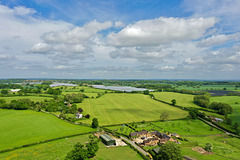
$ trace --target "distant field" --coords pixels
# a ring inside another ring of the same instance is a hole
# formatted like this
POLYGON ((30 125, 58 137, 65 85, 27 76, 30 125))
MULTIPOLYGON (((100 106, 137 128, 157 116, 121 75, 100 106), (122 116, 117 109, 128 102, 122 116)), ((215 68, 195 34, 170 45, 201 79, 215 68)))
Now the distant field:
POLYGON ((240 125, 240 96, 222 96, 220 97, 211 97, 210 101, 213 102, 213 101, 218 102, 226 103, 230 105, 234 110, 234 112, 230 115, 229 115, 232 119, 234 122, 238 122, 240 125), (236 101, 239 104, 235 104, 236 101))
MULTIPOLYGON (((106 91, 102 89, 90 88, 92 87, 81 86, 75 87, 75 90, 74 87, 64 87, 64 85, 62 91, 65 92, 80 92, 81 89, 84 89, 84 92, 87 93, 103 93, 106 91)), ((60 87, 55 87, 58 88, 62 88, 60 87)))
POLYGON ((5 99, 7 103, 11 102, 12 100, 25 99, 29 99, 35 102, 45 101, 43 100, 48 99, 53 99, 50 97, 45 97, 31 96, 14 96, 12 97, 0 97, 0 99, 5 99))
MULTIPOLYGON (((173 86, 177 89, 184 89, 197 91, 208 90, 223 90, 223 88, 226 88, 228 90, 235 90, 235 85, 204 85, 197 87, 198 86, 192 87, 184 85, 180 86, 173 86)), ((239 87, 238 90, 235 91, 240 91, 239 87)))
MULTIPOLYGON (((83 145, 88 139, 88 135, 82 135, 80 136, 58 140, 51 142, 38 145, 24 148, 9 152, 0 154, 0 159, 16 160, 21 159, 25 159, 44 160, 42 159, 51 160, 57 159, 60 160, 64 160, 65 157, 69 151, 73 149, 73 145, 77 143, 77 142, 81 142, 83 145)), ((95 157, 91 159, 102 160, 106 160, 110 159, 117 160, 127 159, 136 160, 140 160, 142 159, 134 150, 127 146, 123 147, 106 148, 102 143, 103 142, 99 142, 99 149, 97 153, 96 152, 96 157, 95 157)))
POLYGON ((27 110, 22 111, 10 110, 5 110, 1 109, 0 112, 0 150, 21 146, 27 144, 49 139, 73 134, 89 132, 94 131, 92 128, 81 126, 74 125, 61 120, 54 116, 49 114, 38 112, 27 110))
MULTIPOLYGON (((169 118, 172 119, 185 118, 188 114, 188 113, 175 107, 170 106, 156 101, 151 99, 149 96, 141 94, 124 94, 126 93, 116 94, 117 93, 111 94, 110 93, 104 95, 99 98, 91 99, 86 99, 81 103, 77 106, 83 108, 84 112, 90 114, 91 118, 98 118, 100 125, 119 124, 124 123, 129 123, 135 121, 135 122, 145 120, 158 120, 162 111, 166 111, 170 114, 169 118)), ((91 123, 91 119, 85 120, 82 122, 91 123)))
POLYGON ((224 133, 214 128, 213 127, 212 132, 210 129, 211 127, 203 122, 199 120, 175 120, 177 121, 157 122, 151 122, 154 124, 162 128, 166 131, 173 133, 176 133, 181 135, 208 135, 220 134, 224 133))
POLYGON ((171 103, 172 98, 173 99, 176 99, 176 105, 179 105, 185 107, 191 107, 200 108, 200 107, 193 103, 193 101, 194 95, 186 94, 177 93, 171 92, 153 92, 154 95, 156 99, 158 99, 166 102, 171 103))

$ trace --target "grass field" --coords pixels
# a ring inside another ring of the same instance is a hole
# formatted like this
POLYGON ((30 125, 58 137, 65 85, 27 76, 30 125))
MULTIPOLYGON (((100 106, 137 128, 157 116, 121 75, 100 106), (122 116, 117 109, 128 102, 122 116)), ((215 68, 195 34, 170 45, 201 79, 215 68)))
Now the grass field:
POLYGON ((191 107, 200 108, 200 107, 193 103, 193 99, 194 95, 186 94, 177 93, 171 92, 153 92, 155 98, 166 102, 171 103, 172 98, 173 99, 176 99, 176 105, 179 105, 185 107, 191 107))
MULTIPOLYGON (((99 124, 102 125, 116 124, 129 123, 135 121, 135 122, 139 121, 148 120, 158 120, 160 116, 163 111, 167 111, 169 114, 169 118, 172 119, 185 118, 188 114, 188 113, 175 107, 170 106, 153 100, 148 96, 141 94, 117 94, 106 94, 105 95, 95 99, 86 99, 81 103, 77 106, 83 108, 84 112, 90 114, 91 118, 98 118, 99 124)), ((85 120, 82 122, 91 123, 91 119, 85 120)))
POLYGON ((233 109, 235 111, 230 115, 229 115, 234 122, 238 122, 240 125, 240 97, 238 96, 222 96, 220 97, 211 97, 210 101, 212 102, 216 101, 214 102, 220 102, 229 104, 233 109), (235 104, 236 101, 239 104, 235 104))
POLYGON ((162 128, 166 131, 173 133, 176 133, 182 136, 183 135, 211 135, 220 134, 224 133, 214 128, 211 131, 210 129, 211 127, 203 122, 199 120, 195 119, 197 120, 181 120, 162 122, 151 122, 154 124, 162 128))
POLYGON ((38 142, 44 140, 55 138, 68 135, 87 132, 94 131, 92 128, 81 126, 74 125, 61 120, 54 116, 50 114, 38 112, 27 110, 22 111, 10 110, 5 110, 1 109, 0 112, 0 150, 16 147, 31 143, 38 142))
MULTIPOLYGON (((9 152, 0 154, 0 159, 5 160, 14 160, 25 159, 44 160, 42 159, 49 160, 55 160, 53 159, 63 160, 68 152, 73 149, 73 145, 80 141, 83 145, 88 140, 88 135, 82 135, 80 136, 58 140, 51 142, 46 143, 24 148, 9 152)), ((103 142, 99 142, 99 149, 96 155, 93 159, 100 160, 119 160, 126 159, 137 160, 141 160, 142 158, 134 151, 129 147, 128 146, 122 147, 107 148, 101 143, 103 142)))
POLYGON ((46 99, 53 99, 50 97, 46 97, 32 96, 14 96, 12 97, 0 97, 0 99, 5 99, 7 103, 9 103, 13 100, 24 99, 30 99, 32 101, 37 102, 44 101, 46 99))
POLYGON ((199 146, 204 148, 206 143, 211 143, 213 147, 213 154, 209 155, 203 155, 195 151, 191 151, 193 147, 184 147, 184 145, 182 145, 182 151, 184 155, 188 155, 193 158, 204 160, 214 160, 218 159, 219 160, 223 160, 236 159, 236 160, 240 158, 240 139, 235 138, 231 138, 227 136, 211 136, 207 137, 187 137, 187 139, 191 142, 197 142, 199 146))

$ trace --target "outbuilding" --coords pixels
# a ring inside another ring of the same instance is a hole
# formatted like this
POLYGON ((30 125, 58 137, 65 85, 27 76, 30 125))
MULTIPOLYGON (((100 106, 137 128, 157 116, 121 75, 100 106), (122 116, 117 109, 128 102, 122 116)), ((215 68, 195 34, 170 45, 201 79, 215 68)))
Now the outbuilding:
POLYGON ((100 134, 100 138, 101 138, 103 143, 108 146, 115 145, 116 145, 116 140, 111 137, 110 136, 106 134, 102 134, 101 136, 100 134))

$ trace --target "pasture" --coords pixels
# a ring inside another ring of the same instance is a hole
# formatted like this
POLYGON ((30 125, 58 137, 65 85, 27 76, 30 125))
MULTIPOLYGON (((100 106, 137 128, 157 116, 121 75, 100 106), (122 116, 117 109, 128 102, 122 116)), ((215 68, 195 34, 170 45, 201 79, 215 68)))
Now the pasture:
POLYGON ((7 149, 15 147, 18 147, 23 145, 50 139, 69 135, 94 131, 94 129, 87 127, 83 126, 79 126, 68 123, 50 114, 39 112, 32 111, 28 110, 21 111, 13 110, 8 110, 0 109, 0 127, 1 125, 0 132, 0 150, 7 149))
POLYGON ((176 105, 182 106, 185 107, 191 107, 200 108, 200 107, 193 103, 193 101, 194 95, 186 94, 177 93, 171 92, 153 92, 155 98, 166 102, 171 103, 171 102, 172 99, 176 99, 176 105))
POLYGON ((24 99, 30 99, 32 101, 37 102, 44 101, 46 98, 48 100, 53 98, 49 97, 45 97, 33 96, 14 96, 12 97, 0 97, 0 99, 5 99, 7 103, 9 103, 13 100, 24 99))
POLYGON ((222 160, 235 159, 239 159, 240 147, 240 139, 228 137, 227 135, 222 135, 224 136, 218 136, 198 137, 185 137, 190 141, 186 143, 184 142, 181 146, 183 154, 184 155, 188 155, 193 158, 204 160, 216 160, 214 159, 222 160), (213 147, 213 154, 207 155, 203 155, 195 151, 191 151, 193 150, 191 149, 197 146, 193 146, 191 147, 186 144, 190 142, 194 142, 199 146, 203 148, 204 148, 206 143, 211 143, 213 147))
POLYGON ((210 102, 220 102, 229 104, 233 109, 234 110, 232 114, 229 115, 231 119, 235 122, 238 122, 240 124, 240 98, 239 96, 223 96, 219 97, 212 97, 210 98, 210 102))
MULTIPOLYGON (((79 136, 63 139, 58 140, 46 143, 28 147, 0 154, 0 159, 16 160, 21 159, 32 159, 36 160, 49 159, 56 159, 63 160, 69 151, 73 149, 73 147, 77 142, 81 142, 83 145, 88 139, 88 135, 82 135, 80 136, 79 136)), ((125 159, 140 160, 142 159, 134 150, 127 146, 123 147, 119 147, 109 148, 105 147, 102 142, 99 142, 99 149, 96 155, 93 159, 100 160, 105 160, 109 159, 120 160, 125 159)))
MULTIPOLYGON (((169 119, 174 119, 185 118, 188 114, 187 112, 160 102, 151 99, 149 96, 141 94, 128 94, 122 93, 118 94, 116 93, 112 94, 111 93, 103 95, 99 98, 89 99, 84 99, 83 103, 79 103, 78 106, 84 109, 84 113, 90 114, 91 118, 98 118, 99 124, 100 125, 120 124, 125 123, 130 123, 134 121, 136 122, 146 120, 146 121, 159 120, 162 112, 167 111, 169 114, 169 119)), ((87 123, 91 123, 91 119, 82 121, 87 123)))
POLYGON ((162 128, 164 131, 172 133, 176 133, 180 135, 180 136, 189 135, 198 135, 196 136, 209 135, 221 134, 224 133, 214 128, 211 129, 211 127, 205 123, 199 120, 194 120, 190 119, 192 120, 178 120, 162 122, 153 122, 151 123, 162 128))

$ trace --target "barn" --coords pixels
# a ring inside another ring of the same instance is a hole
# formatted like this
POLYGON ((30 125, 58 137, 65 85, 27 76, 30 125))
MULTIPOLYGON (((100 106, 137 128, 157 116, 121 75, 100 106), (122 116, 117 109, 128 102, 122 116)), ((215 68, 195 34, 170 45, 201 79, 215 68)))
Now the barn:
POLYGON ((108 146, 112 145, 116 145, 116 140, 109 136, 110 135, 104 134, 99 136, 101 137, 99 138, 101 138, 103 143, 108 146))

